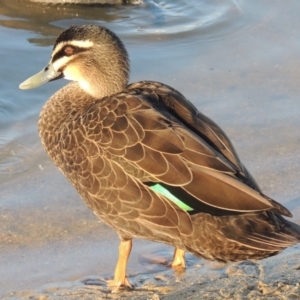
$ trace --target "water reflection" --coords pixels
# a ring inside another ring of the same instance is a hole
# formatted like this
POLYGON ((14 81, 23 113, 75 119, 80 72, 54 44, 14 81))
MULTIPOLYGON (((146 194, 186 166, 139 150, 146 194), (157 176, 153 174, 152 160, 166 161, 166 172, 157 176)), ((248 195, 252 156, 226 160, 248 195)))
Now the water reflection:
POLYGON ((200 1, 196 0, 161 1, 159 0, 146 1, 142 4, 137 6, 128 6, 78 5, 70 4, 58 5, 44 4, 21 0, 0 0, 0 26, 34 32, 37 36, 29 39, 28 42, 41 46, 47 46, 52 45, 55 37, 65 28, 75 23, 78 24, 93 23, 102 24, 111 23, 110 28, 129 39, 138 37, 144 40, 168 40, 175 37, 188 39, 192 36, 196 36, 201 29, 204 38, 206 37, 212 38, 212 32, 222 34, 229 31, 233 32, 232 27, 238 24, 237 20, 242 16, 242 8, 240 3, 235 1, 205 0, 200 1))
POLYGON ((142 4, 142 0, 28 0, 28 1, 37 3, 52 4, 70 4, 91 5, 95 4, 110 5, 127 5, 125 4, 137 5, 142 4))
POLYGON ((52 45, 54 41, 54 37, 58 36, 62 30, 62 27, 52 24, 57 21, 64 20, 69 20, 70 24, 74 23, 74 19, 79 18, 86 21, 101 20, 104 22, 112 22, 123 17, 117 13, 113 14, 110 13, 110 7, 96 6, 91 7, 83 5, 74 5, 70 4, 60 5, 48 5, 37 3, 31 3, 27 1, 9 0, 7 1, 1 1, 0 12, 0 25, 6 27, 14 29, 18 29, 35 32, 37 36, 36 38, 32 38, 28 40, 31 43, 41 46, 47 46, 52 45))

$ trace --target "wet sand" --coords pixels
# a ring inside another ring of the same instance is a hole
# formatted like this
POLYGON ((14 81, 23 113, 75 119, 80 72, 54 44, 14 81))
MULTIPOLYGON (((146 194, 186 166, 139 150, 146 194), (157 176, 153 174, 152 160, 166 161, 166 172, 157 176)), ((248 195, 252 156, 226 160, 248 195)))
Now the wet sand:
MULTIPOLYGON (((258 262, 247 261, 237 264, 233 264, 224 266, 213 264, 208 265, 199 263, 194 267, 190 267, 186 275, 179 280, 175 278, 171 271, 165 271, 153 274, 152 277, 145 274, 130 277, 131 282, 135 285, 134 291, 127 291, 123 290, 118 293, 110 293, 102 284, 85 286, 82 280, 52 284, 40 288, 34 291, 22 291, 13 295, 19 299, 78 299, 136 299, 145 300, 172 299, 176 300, 183 299, 281 299, 299 299, 300 296, 299 275, 300 266, 299 261, 299 256, 292 252, 299 251, 299 246, 293 249, 285 252, 275 258, 265 260, 258 262)), ((12 299, 4 297, 3 299, 12 299)))

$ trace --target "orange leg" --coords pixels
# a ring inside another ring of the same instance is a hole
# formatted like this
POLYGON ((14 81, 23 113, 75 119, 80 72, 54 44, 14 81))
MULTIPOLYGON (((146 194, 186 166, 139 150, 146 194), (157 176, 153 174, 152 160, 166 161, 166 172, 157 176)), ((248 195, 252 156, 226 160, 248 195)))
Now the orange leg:
POLYGON ((171 265, 173 268, 176 267, 181 266, 182 268, 186 268, 185 261, 185 251, 179 248, 175 248, 174 254, 173 257, 173 261, 171 265))
POLYGON ((173 256, 173 260, 171 264, 171 267, 174 269, 176 276, 180 277, 180 276, 184 274, 186 266, 185 261, 185 251, 179 248, 175 248, 174 254, 173 256))
POLYGON ((132 287, 128 280, 126 276, 126 270, 128 261, 132 247, 132 239, 127 239, 129 240, 121 240, 119 247, 119 255, 117 264, 115 269, 114 278, 113 280, 108 281, 108 286, 112 288, 112 292, 118 292, 118 291, 121 286, 125 286, 131 288, 133 288, 132 287))

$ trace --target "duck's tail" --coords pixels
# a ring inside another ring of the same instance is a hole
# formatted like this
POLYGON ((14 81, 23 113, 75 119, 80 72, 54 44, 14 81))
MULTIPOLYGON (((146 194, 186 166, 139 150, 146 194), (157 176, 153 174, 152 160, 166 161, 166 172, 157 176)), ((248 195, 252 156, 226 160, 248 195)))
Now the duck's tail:
POLYGON ((277 215, 276 216, 282 225, 281 226, 281 230, 287 234, 288 234, 294 237, 300 242, 300 226, 297 224, 287 220, 280 215, 275 214, 277 215))
POLYGON ((227 216, 213 216, 203 213, 192 216, 194 231, 193 237, 186 240, 185 245, 187 250, 197 255, 208 259, 226 262, 231 261, 237 261, 249 259, 260 259, 274 255, 291 246, 300 242, 300 226, 287 220, 276 214, 277 220, 277 226, 267 213, 263 212, 246 214, 227 216))

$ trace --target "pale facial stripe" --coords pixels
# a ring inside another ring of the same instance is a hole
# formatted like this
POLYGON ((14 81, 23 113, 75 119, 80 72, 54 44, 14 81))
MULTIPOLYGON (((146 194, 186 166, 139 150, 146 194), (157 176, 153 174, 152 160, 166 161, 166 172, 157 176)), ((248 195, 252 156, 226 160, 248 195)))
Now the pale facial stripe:
POLYGON ((92 41, 88 40, 83 40, 85 41, 79 40, 71 40, 73 41, 60 42, 55 48, 52 53, 52 56, 50 57, 53 57, 59 52, 67 45, 69 45, 80 48, 90 48, 95 44, 92 41))
MULTIPOLYGON (((92 41, 88 40, 83 41, 79 40, 74 40, 72 41, 62 42, 58 44, 55 48, 52 53, 52 58, 61 51, 67 45, 82 49, 86 49, 91 48, 94 44, 92 41)), ((72 56, 68 57, 69 56, 61 56, 61 57, 57 59, 53 62, 53 67, 55 71, 57 71, 61 69, 65 66, 67 65, 67 64, 70 60, 72 56)))
POLYGON ((61 70, 65 65, 66 67, 66 64, 70 61, 71 57, 64 56, 54 61, 52 64, 55 71, 61 70))

